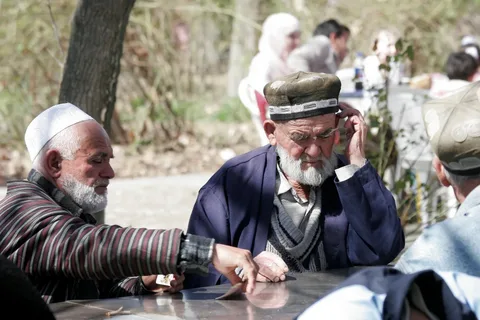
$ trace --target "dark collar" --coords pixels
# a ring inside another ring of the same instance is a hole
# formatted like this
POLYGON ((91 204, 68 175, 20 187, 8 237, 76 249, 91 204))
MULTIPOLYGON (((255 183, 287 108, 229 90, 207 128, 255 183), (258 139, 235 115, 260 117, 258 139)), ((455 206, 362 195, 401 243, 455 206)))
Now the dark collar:
POLYGON ((39 172, 34 169, 32 169, 29 174, 27 179, 31 182, 36 184, 39 186, 52 197, 55 202, 65 209, 72 213, 73 216, 81 218, 88 223, 92 224, 96 224, 96 220, 94 219, 92 215, 83 212, 83 209, 68 196, 59 189, 52 183, 48 180, 39 172))

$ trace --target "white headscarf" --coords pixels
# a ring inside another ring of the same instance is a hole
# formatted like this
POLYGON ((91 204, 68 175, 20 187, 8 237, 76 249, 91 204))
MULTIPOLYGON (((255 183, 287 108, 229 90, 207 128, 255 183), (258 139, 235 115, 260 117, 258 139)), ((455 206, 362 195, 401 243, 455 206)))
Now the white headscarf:
POLYGON ((267 52, 275 55, 280 58, 285 48, 287 35, 300 31, 300 24, 298 19, 289 13, 277 13, 269 16, 267 18, 264 22, 262 28, 262 34, 259 40, 258 48, 260 52, 267 52))
POLYGON ((258 46, 259 52, 254 58, 250 66, 249 77, 249 82, 259 93, 263 93, 263 88, 265 84, 277 78, 292 73, 286 64, 285 57, 282 59, 285 49, 287 37, 292 33, 300 31, 300 24, 298 19, 289 13, 276 13, 267 17, 262 26, 262 34, 259 40, 258 46))

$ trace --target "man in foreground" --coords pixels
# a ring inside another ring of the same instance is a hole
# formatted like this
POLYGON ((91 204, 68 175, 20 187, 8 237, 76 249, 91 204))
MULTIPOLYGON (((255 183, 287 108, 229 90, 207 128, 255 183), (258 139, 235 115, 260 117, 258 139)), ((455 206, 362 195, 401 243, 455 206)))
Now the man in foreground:
POLYGON ((409 274, 405 274, 392 268, 384 267, 377 267, 361 270, 349 277, 328 294, 310 306, 294 320, 307 320, 318 319, 320 315, 326 315, 326 319, 345 320, 379 320, 383 319, 400 320, 476 319, 480 316, 480 294, 478 290, 480 283, 480 278, 471 276, 458 272, 442 272, 431 270, 425 270, 409 274))
MULTIPOLYGON (((336 75, 298 72, 267 84, 264 91, 269 107, 271 119, 264 122, 264 128, 269 140, 269 145, 231 159, 218 170, 200 191, 189 222, 188 232, 214 238, 217 242, 251 250, 260 269, 257 281, 285 281, 287 271, 304 272, 349 267, 355 265, 378 265, 390 263, 404 247, 404 234, 397 214, 394 200, 375 170, 365 157, 365 142, 367 130, 363 117, 357 110, 343 106, 339 110, 338 97, 341 85, 336 75), (344 156, 334 154, 333 149, 340 139, 339 129, 346 131, 346 143, 344 156), (348 117, 343 129, 338 127, 338 119, 348 117)), ((195 287, 226 282, 219 273, 211 269, 208 278, 202 278, 191 275, 186 278, 186 287, 195 287)))
POLYGON ((253 291, 257 268, 248 251, 218 244, 212 239, 182 233, 180 229, 166 230, 152 230, 140 228, 122 228, 118 226, 96 225, 92 214, 103 210, 107 204, 107 186, 115 174, 109 162, 113 156, 109 137, 102 127, 88 115, 71 104, 67 103, 54 106, 44 111, 31 122, 26 131, 25 142, 34 167, 26 180, 7 182, 7 196, 0 201, 0 253, 12 261, 26 273, 48 303, 74 299, 91 299, 144 294, 156 292, 165 288, 156 283, 156 274, 174 274, 177 278, 170 283, 172 292, 182 289, 183 273, 193 272, 206 273, 210 263, 234 284, 243 281, 235 273, 235 268, 240 267, 247 269, 244 280, 248 281, 247 292, 253 291))
POLYGON ((429 269, 433 269, 441 271, 457 271, 480 277, 480 247, 478 243, 480 231, 480 82, 475 82, 446 97, 430 101, 425 104, 422 111, 425 125, 432 149, 435 155, 433 165, 439 180, 446 187, 452 186, 457 199, 461 204, 454 218, 435 224, 424 230, 420 236, 398 261, 396 268, 405 272, 414 272, 429 269))

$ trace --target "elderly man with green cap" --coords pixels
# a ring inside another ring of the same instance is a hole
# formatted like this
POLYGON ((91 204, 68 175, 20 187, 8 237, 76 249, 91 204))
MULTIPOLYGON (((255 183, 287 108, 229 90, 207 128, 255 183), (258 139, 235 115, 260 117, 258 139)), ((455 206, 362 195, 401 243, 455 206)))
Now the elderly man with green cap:
POLYGON ((426 269, 433 269, 441 271, 455 271, 462 272, 476 276, 480 276, 480 134, 480 82, 476 82, 458 90, 453 94, 447 97, 427 102, 423 107, 422 112, 426 129, 434 155, 433 166, 440 181, 445 187, 452 186, 457 199, 461 204, 454 218, 436 224, 426 229, 422 234, 398 261, 396 268, 406 272, 414 272, 426 269))
MULTIPOLYGON (((191 216, 188 229, 190 233, 214 238, 217 242, 251 250, 260 269, 257 281, 285 281, 287 271, 310 272, 361 265, 381 265, 391 262, 404 247, 404 235, 397 214, 394 200, 375 170, 366 158, 364 150, 367 128, 361 114, 355 109, 339 105, 338 100, 341 84, 337 77, 331 74, 298 72, 272 82, 265 86, 264 93, 269 104, 270 120, 264 121, 264 128, 270 144, 229 160, 211 178, 200 191, 191 216), (346 145, 344 155, 334 153, 334 146, 341 140, 338 124, 340 118, 348 118, 341 132, 346 131, 346 145)), ((208 277, 187 276, 185 287, 195 287, 223 283, 227 280, 212 268, 208 277)))

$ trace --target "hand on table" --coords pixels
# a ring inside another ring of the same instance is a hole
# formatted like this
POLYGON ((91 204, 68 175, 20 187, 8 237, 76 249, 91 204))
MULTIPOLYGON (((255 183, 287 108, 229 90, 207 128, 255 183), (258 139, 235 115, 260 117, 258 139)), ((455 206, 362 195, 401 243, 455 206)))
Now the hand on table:
POLYGON ((174 279, 170 281, 170 286, 160 285, 162 284, 157 284, 157 275, 143 276, 142 275, 142 280, 145 287, 150 291, 159 293, 160 292, 165 292, 174 293, 178 292, 183 289, 183 283, 185 279, 185 277, 182 273, 182 275, 174 275, 174 279))
POLYGON ((222 274, 234 285, 241 282, 247 282, 246 287, 246 292, 251 293, 254 289, 258 271, 258 267, 249 251, 242 249, 220 244, 215 244, 213 252, 212 263, 216 270, 222 274), (237 267, 243 269, 243 277, 241 278, 237 275, 235 271, 237 267))
POLYGON ((271 252, 263 251, 253 259, 258 264, 259 270, 256 280, 259 282, 275 282, 284 281, 286 278, 286 272, 288 272, 288 268, 285 262, 277 255, 271 252))

